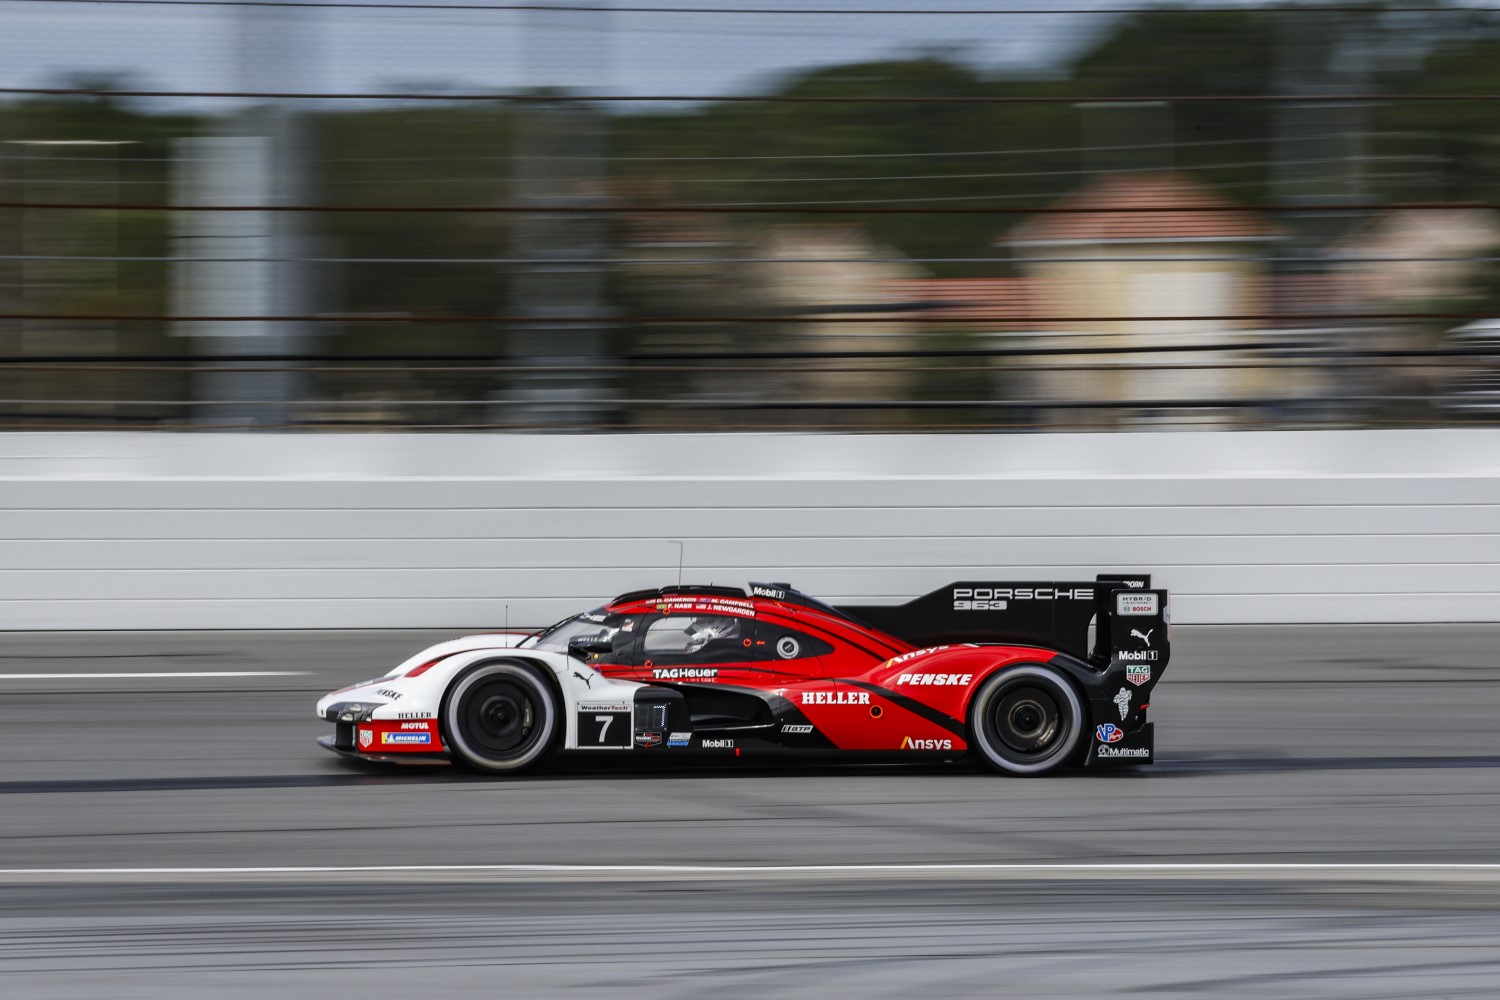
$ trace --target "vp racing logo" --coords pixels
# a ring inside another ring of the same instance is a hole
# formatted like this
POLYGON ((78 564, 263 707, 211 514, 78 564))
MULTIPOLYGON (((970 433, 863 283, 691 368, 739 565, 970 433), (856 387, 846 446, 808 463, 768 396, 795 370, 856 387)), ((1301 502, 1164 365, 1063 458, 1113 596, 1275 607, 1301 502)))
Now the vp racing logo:
POLYGON ((952 591, 953 611, 1002 611, 1007 609, 1010 601, 1055 600, 1093 600, 1093 588, 1059 588, 1048 586, 996 586, 992 587, 955 587, 952 591))

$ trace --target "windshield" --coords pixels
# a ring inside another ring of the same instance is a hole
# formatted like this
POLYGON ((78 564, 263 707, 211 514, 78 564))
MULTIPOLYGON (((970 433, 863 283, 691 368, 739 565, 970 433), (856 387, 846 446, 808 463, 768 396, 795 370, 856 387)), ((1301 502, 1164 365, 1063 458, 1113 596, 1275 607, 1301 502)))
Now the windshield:
POLYGON ((567 653, 569 642, 576 638, 589 637, 609 638, 620 629, 625 616, 607 613, 602 607, 564 620, 541 633, 522 642, 520 647, 567 653))

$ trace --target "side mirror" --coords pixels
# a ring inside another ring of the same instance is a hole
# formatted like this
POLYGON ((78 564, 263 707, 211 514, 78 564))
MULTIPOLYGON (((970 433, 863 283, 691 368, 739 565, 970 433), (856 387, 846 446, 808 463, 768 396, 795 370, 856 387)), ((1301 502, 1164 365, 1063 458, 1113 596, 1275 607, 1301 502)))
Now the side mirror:
POLYGON ((586 661, 593 655, 603 655, 611 653, 613 648, 610 638, 606 636, 589 636, 570 639, 568 647, 569 654, 586 661))

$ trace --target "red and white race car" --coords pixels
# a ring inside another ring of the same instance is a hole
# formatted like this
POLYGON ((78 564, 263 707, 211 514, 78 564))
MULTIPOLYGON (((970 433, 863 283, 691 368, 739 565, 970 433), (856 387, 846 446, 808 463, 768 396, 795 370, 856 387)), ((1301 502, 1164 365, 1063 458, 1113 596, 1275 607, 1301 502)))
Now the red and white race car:
POLYGON ((349 757, 390 762, 457 762, 488 772, 517 772, 556 752, 610 751, 739 756, 792 751, 955 757, 972 751, 1001 772, 1038 775, 1069 765, 1145 764, 1154 756, 1148 697, 1170 658, 1168 593, 1151 589, 1149 576, 1125 574, 1084 582, 954 583, 903 605, 835 608, 777 582, 741 588, 681 586, 629 593, 535 634, 489 633, 443 642, 412 657, 385 676, 336 691, 318 701, 317 715, 337 728, 319 744, 349 757))

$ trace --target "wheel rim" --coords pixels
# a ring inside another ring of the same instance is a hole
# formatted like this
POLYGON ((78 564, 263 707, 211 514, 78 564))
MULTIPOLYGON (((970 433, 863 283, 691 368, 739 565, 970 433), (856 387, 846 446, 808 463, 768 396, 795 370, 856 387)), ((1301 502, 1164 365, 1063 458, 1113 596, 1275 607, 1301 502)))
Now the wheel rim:
POLYGON ((1002 690, 994 700, 994 707, 988 715, 987 726, 997 741, 1013 756, 1019 759, 1035 759, 1045 757, 1059 745, 1065 730, 1062 707, 1054 693, 1036 685, 1024 684, 1002 690))
POLYGON ((535 742, 541 733, 540 716, 535 693, 525 685, 507 677, 496 677, 483 680, 466 693, 460 708, 460 717, 464 734, 475 750, 490 759, 504 759, 524 754, 535 742))

